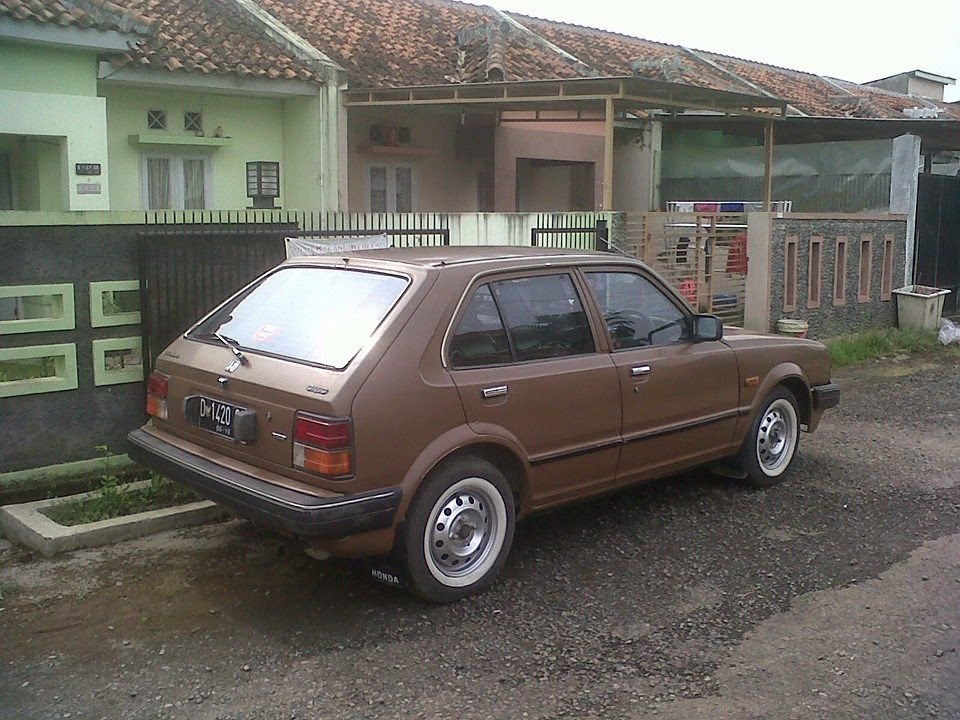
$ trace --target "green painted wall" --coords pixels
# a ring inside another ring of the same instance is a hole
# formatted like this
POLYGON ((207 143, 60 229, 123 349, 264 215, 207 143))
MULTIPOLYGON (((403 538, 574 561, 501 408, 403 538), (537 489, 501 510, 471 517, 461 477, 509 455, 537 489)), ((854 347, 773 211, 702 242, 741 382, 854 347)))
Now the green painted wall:
MULTIPOLYGON (((284 100, 180 91, 131 88, 106 85, 101 87, 101 96, 106 99, 108 122, 108 146, 111 174, 110 210, 132 210, 141 208, 141 160, 146 153, 208 157, 210 170, 208 207, 216 209, 237 209, 249 206, 245 182, 246 162, 260 160, 281 161, 281 196, 277 204, 287 205, 284 195, 287 173, 282 136, 284 129, 284 100), (218 127, 228 142, 220 147, 181 147, 161 145, 148 146, 131 144, 130 135, 148 134, 152 136, 195 136, 182 130, 185 111, 203 112, 204 135, 212 137, 218 127), (163 131, 147 129, 147 111, 156 109, 167 111, 167 129, 163 131)), ((302 157, 295 174, 298 178, 305 173, 306 157, 312 150, 308 147, 302 157)))
POLYGON ((322 102, 319 96, 289 98, 283 102, 283 158, 281 162, 281 189, 283 205, 289 208, 306 209, 321 208, 323 191, 321 178, 322 172, 322 102))
POLYGON ((94 97, 97 93, 97 54, 95 50, 67 50, 0 40, 0 89, 94 97))
POLYGON ((107 168, 105 103, 97 97, 97 54, 95 50, 69 50, 0 40, 0 139, 9 155, 17 209, 49 211, 107 209, 107 168), (85 179, 76 177, 71 170, 76 162, 100 163, 105 173, 99 180, 102 193, 80 195, 76 186, 85 179))

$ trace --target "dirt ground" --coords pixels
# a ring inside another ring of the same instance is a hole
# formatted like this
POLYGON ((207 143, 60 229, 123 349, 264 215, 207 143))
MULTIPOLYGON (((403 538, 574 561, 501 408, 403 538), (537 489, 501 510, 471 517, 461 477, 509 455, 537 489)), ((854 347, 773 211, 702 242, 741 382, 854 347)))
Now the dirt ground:
POLYGON ((960 362, 898 359, 836 374, 845 396, 815 434, 803 437, 797 468, 789 481, 769 491, 750 491, 696 471, 525 521, 501 579, 486 595, 446 607, 423 606, 401 592, 370 582, 363 564, 310 559, 295 544, 235 520, 46 560, 0 542, 0 718, 195 718, 229 720, 272 718, 675 718, 960 718, 960 362))

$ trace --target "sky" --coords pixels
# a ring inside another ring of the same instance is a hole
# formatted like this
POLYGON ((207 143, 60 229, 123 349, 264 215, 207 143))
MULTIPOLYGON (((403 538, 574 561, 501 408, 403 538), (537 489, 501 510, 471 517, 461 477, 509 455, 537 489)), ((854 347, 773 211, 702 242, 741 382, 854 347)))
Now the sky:
MULTIPOLYGON (((960 79, 960 0, 807 0, 752 2, 745 0, 671 0, 653 3, 640 0, 466 0, 522 14, 608 30, 646 39, 729 55, 861 83, 916 69, 960 79)), ((953 84, 946 87, 945 100, 960 100, 960 86, 953 84)))

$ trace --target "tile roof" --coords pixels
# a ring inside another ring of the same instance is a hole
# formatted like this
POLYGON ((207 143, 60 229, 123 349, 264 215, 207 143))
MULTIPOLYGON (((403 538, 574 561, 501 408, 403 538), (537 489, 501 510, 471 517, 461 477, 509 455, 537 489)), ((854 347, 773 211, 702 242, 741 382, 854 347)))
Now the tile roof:
POLYGON ((495 19, 484 24, 463 29, 457 35, 457 54, 456 71, 446 78, 452 82, 516 81, 542 79, 546 77, 563 79, 581 77, 584 72, 575 61, 545 47, 540 38, 516 26, 507 19, 495 19))
MULTIPOLYGON (((719 54, 692 50, 606 31, 518 15, 517 19, 527 27, 591 65, 602 75, 630 74, 722 90, 768 94, 786 100, 792 107, 791 113, 827 117, 886 118, 905 119, 904 109, 916 107, 943 108, 945 104, 848 82, 832 80, 813 74, 719 54)), ((955 112, 947 109, 942 116, 955 112)))
MULTIPOLYGON (((351 87, 391 87, 475 82, 566 79, 584 76, 635 76, 723 91, 770 95, 788 101, 791 113, 822 117, 905 118, 907 112, 940 111, 939 117, 960 119, 960 105, 943 103, 752 61, 529 16, 502 13, 492 8, 450 0, 255 0, 260 7, 346 70, 351 87)), ((266 79, 320 80, 317 65, 289 44, 280 41, 237 0, 0 0, 0 14, 22 21, 108 30, 138 29, 145 33, 138 45, 114 64, 178 73, 204 73, 266 79)))
POLYGON ((738 58, 646 40, 617 33, 511 13, 500 13, 486 6, 469 5, 451 0, 258 0, 265 9, 347 69, 352 87, 375 86, 395 87, 470 82, 562 79, 581 76, 635 76, 723 91, 768 95, 788 101, 793 114, 829 117, 879 118, 904 118, 904 108, 934 106, 929 101, 824 78, 817 75, 738 58))
POLYGON ((754 94, 755 90, 719 71, 690 51, 678 46, 648 41, 617 33, 562 23, 528 16, 513 15, 519 22, 548 41, 572 54, 594 69, 596 74, 604 76, 624 76, 635 75, 650 79, 688 84, 711 89, 754 94))
POLYGON ((201 73, 211 75, 231 75, 254 79, 318 80, 316 69, 269 36, 261 24, 233 0, 116 0, 122 7, 151 19, 154 23, 154 32, 123 57, 113 63, 117 66, 138 67, 182 73, 201 73))
POLYGON ((496 16, 487 8, 437 0, 257 0, 260 6, 347 70, 350 84, 355 87, 445 84, 456 74, 458 57, 457 34, 461 28, 486 24, 496 16))
POLYGON ((106 0, 0 0, 0 17, 5 16, 15 20, 62 27, 124 32, 147 30, 150 24, 148 20, 137 14, 106 0))
POLYGON ((862 85, 842 80, 833 79, 832 81, 849 92, 864 100, 879 111, 900 118, 907 117, 906 112, 915 109, 939 111, 938 119, 956 119, 960 116, 955 111, 959 108, 943 101, 936 101, 914 95, 908 95, 867 85, 862 85))

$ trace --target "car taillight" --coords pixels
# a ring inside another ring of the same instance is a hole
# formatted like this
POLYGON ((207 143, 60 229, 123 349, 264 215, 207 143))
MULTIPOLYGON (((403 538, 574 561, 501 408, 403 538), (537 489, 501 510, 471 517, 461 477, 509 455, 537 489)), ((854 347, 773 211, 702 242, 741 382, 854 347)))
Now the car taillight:
POLYGON ((352 438, 351 421, 347 419, 329 419, 298 413, 295 418, 293 438, 293 466, 307 471, 332 478, 340 478, 352 475, 352 438))
POLYGON ((167 399, 169 391, 169 378, 167 375, 154 371, 149 376, 147 384, 146 411, 148 415, 165 420, 168 418, 168 408, 167 399))

